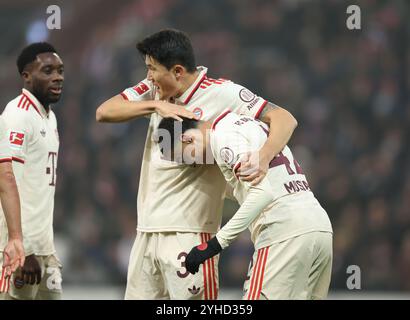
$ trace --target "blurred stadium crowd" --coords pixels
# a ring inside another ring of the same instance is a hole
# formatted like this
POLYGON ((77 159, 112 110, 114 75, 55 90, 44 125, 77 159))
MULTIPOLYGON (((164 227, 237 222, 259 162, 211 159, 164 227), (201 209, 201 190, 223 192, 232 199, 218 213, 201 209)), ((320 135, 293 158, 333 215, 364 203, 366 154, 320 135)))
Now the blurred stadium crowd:
MULTIPOLYGON (((224 77, 246 86, 259 95, 291 111, 300 123, 289 143, 305 171, 316 196, 328 212, 334 228, 334 267, 331 289, 346 289, 347 266, 358 265, 362 272, 362 290, 410 290, 410 150, 407 145, 410 125, 410 48, 409 5, 406 0, 381 1, 369 0, 358 1, 362 15, 362 30, 346 29, 346 9, 350 2, 334 0, 322 1, 284 0, 279 1, 191 0, 92 0, 88 1, 53 1, 62 8, 62 30, 47 31, 39 23, 45 20, 47 3, 43 1, 24 1, 2 5, 0 27, 8 32, 2 36, 0 58, 2 71, 0 77, 2 106, 17 95, 20 85, 14 59, 27 41, 46 39, 55 45, 65 64, 66 81, 62 100, 54 109, 58 119, 61 140, 55 213, 56 244, 63 263, 64 284, 125 284, 129 253, 135 236, 136 216, 136 195, 141 161, 148 121, 144 119, 122 124, 98 124, 95 120, 95 110, 100 103, 145 77, 145 66, 135 49, 136 40, 165 27, 174 27, 186 31, 192 38, 197 57, 197 64, 207 66, 211 77, 224 77)), ((248 236, 244 234, 222 255, 220 267, 221 286, 241 288, 253 248, 248 236)), ((236 207, 233 202, 227 201, 224 219, 228 219, 236 207)))

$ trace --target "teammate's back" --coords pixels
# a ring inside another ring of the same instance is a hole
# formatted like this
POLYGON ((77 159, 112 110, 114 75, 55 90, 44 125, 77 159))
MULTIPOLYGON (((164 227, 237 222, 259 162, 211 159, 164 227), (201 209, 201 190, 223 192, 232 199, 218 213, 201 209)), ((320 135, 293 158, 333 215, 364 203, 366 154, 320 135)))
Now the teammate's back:
MULTIPOLYGON (((255 245, 257 249, 268 244, 279 242, 302 234, 314 231, 333 232, 328 215, 312 192, 302 169, 294 157, 289 147, 285 147, 270 163, 270 167, 266 176, 260 184, 261 188, 270 194, 271 202, 255 220, 250 227, 253 240, 258 239, 255 245), (261 234, 264 225, 270 225, 270 232, 261 234)), ((237 178, 236 174, 244 154, 259 150, 266 140, 268 133, 268 127, 260 121, 244 115, 240 115, 227 111, 214 125, 211 134, 211 140, 212 150, 218 164, 226 179, 234 189, 234 195, 241 205, 246 198, 250 188, 250 184, 244 182, 237 178)))

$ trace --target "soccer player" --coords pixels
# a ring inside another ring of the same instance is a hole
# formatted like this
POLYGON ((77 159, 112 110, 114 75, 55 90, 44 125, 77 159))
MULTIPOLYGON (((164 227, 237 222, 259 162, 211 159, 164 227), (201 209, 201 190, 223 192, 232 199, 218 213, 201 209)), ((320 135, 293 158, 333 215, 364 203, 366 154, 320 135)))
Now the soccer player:
MULTIPOLYGON (((23 267, 13 274, 9 292, 5 299, 61 299, 62 290, 61 285, 61 264, 56 255, 53 236, 53 215, 56 178, 57 159, 59 148, 59 141, 56 118, 50 104, 56 103, 60 99, 64 78, 64 68, 63 63, 53 46, 47 43, 33 43, 22 50, 17 60, 18 69, 24 84, 21 94, 8 103, 3 113, 3 117, 9 128, 9 145, 12 151, 13 168, 20 195, 23 238, 24 247, 26 251, 26 257, 23 267)), ((7 231, 3 227, 1 231, 0 247, 3 247, 7 237, 7 231)))
POLYGON ((242 163, 248 154, 260 149, 266 141, 269 129, 265 124, 256 119, 243 115, 239 115, 226 110, 213 121, 204 121, 200 122, 187 118, 182 124, 172 119, 163 119, 159 125, 161 137, 169 135, 169 139, 162 139, 162 149, 168 160, 180 159, 184 162, 195 162, 205 156, 208 152, 212 153, 226 180, 233 188, 234 195, 241 205, 235 214, 214 237, 193 248, 186 258, 185 264, 188 271, 194 274, 198 271, 200 264, 205 263, 225 249, 245 228, 250 227, 251 237, 255 247, 255 251, 250 267, 248 278, 244 285, 245 299, 320 299, 326 298, 330 282, 332 259, 332 227, 326 212, 314 196, 300 166, 287 146, 270 162, 268 174, 258 185, 254 186, 238 178, 237 173, 242 163), (178 145, 182 156, 178 155, 178 145))
MULTIPOLYGON (((267 172, 269 160, 284 148, 297 124, 289 112, 268 102, 245 88, 228 80, 207 77, 207 68, 196 66, 192 45, 187 35, 181 31, 167 29, 156 33, 146 38, 137 44, 138 51, 144 57, 148 72, 145 79, 103 103, 96 111, 97 122, 121 122, 144 116, 150 117, 141 171, 137 204, 138 217, 137 234, 130 257, 125 299, 216 299, 218 294, 218 271, 217 258, 210 259, 196 275, 192 275, 186 270, 185 259, 191 247, 212 238, 220 226, 225 187, 226 183, 216 165, 186 165, 167 161, 162 158, 157 137, 157 127, 162 118, 172 118, 180 121, 183 117, 207 120, 215 118, 227 105, 234 106, 236 112, 242 112, 268 123, 272 132, 265 144, 257 153, 260 163, 252 173, 241 177, 257 184, 267 172)), ((246 163, 244 170, 252 169, 252 164, 246 163)))
POLYGON ((7 128, 3 118, 0 115, 0 199, 4 212, 8 233, 8 244, 3 249, 3 256, 0 256, 0 265, 2 265, 2 269, 0 275, 0 293, 9 291, 9 281, 11 274, 20 266, 21 268, 24 264, 25 256, 23 245, 23 240, 21 226, 20 204, 19 195, 11 163, 12 159, 9 151, 9 147, 7 133, 7 128))

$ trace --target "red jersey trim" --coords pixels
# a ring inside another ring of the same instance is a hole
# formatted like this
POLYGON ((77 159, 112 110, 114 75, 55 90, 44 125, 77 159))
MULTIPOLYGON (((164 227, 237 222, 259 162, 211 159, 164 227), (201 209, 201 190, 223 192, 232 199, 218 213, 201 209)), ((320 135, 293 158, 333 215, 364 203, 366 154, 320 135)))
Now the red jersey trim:
POLYGON ((186 104, 188 103, 194 94, 198 89, 199 87, 206 77, 206 74, 204 74, 201 79, 196 85, 189 95, 185 100, 183 103, 186 104))
POLYGON ((126 97, 125 93, 121 92, 120 94, 125 100, 129 100, 127 96, 126 97))
MULTIPOLYGON (((28 100, 31 105, 36 111, 40 116, 42 116, 40 112, 36 106, 33 102, 28 96, 23 93, 22 95, 28 100)), ((25 109, 28 110, 28 109, 29 108, 25 109)))
POLYGON ((4 158, 0 159, 0 163, 9 162, 13 161, 12 160, 11 156, 10 158, 4 158))
POLYGON ((267 103, 267 101, 265 100, 255 115, 255 117, 253 118, 258 119, 262 111, 266 105, 267 103))
POLYGON ((14 157, 13 155, 12 160, 23 164, 25 163, 25 160, 17 157, 14 157))
POLYGON ((20 107, 23 101, 27 101, 26 100, 24 95, 21 95, 21 97, 17 106, 17 108, 21 108, 20 107))
POLYGON ((229 113, 231 112, 231 110, 227 110, 221 114, 216 118, 212 124, 212 127, 211 125, 212 130, 215 130, 215 127, 218 122, 222 119, 229 113))

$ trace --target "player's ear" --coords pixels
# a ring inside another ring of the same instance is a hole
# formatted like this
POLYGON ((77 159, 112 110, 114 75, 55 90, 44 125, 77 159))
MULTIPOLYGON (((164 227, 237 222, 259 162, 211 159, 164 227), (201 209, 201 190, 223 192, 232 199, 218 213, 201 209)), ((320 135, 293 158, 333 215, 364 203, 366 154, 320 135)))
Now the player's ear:
POLYGON ((178 65, 178 64, 173 67, 173 72, 175 76, 176 79, 178 80, 182 77, 185 72, 185 68, 181 65, 178 65))
POLYGON ((193 142, 193 137, 189 135, 185 134, 181 134, 180 138, 181 142, 185 143, 189 143, 188 144, 193 142))
POLYGON ((24 70, 21 74, 21 76, 24 82, 28 83, 31 82, 31 73, 30 73, 26 70, 24 70))

